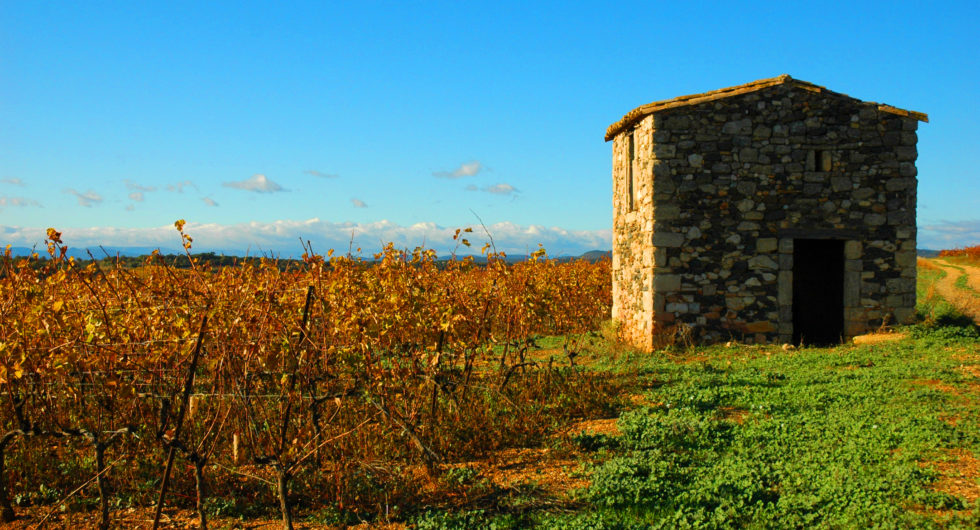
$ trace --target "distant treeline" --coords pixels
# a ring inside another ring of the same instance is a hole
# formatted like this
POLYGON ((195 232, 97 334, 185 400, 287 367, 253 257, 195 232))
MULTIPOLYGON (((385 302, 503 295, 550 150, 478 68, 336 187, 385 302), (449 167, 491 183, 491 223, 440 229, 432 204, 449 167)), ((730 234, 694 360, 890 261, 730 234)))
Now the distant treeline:
POLYGON ((964 257, 974 261, 980 261, 980 245, 947 250, 942 250, 939 254, 940 257, 964 257))
MULTIPOLYGON (((302 259, 267 257, 262 256, 252 257, 229 256, 212 252, 190 254, 199 267, 215 268, 248 264, 257 266, 262 263, 274 263, 280 271, 300 268, 304 264, 302 259)), ((108 256, 96 259, 85 259, 75 258, 75 263, 82 267, 95 263, 104 268, 112 268, 118 266, 125 268, 135 268, 145 265, 152 257, 148 254, 136 256, 108 256)), ((190 269, 192 264, 186 254, 157 254, 155 259, 159 260, 176 269, 190 269)), ((562 256, 554 259, 564 262, 582 259, 591 262, 610 258, 611 251, 591 251, 579 256, 562 256)), ((464 259, 464 256, 448 256, 434 260, 437 267, 442 268, 451 261, 464 259)), ((506 261, 512 263, 527 261, 527 256, 507 256, 506 261)), ((472 256, 474 263, 486 263, 486 256, 472 256)), ((38 262, 44 262, 49 257, 43 252, 38 252, 38 262)), ((365 262, 370 263, 374 261, 373 255, 365 258, 365 262)))
MULTIPOLYGON (((103 268, 113 268, 117 266, 130 269, 139 267, 155 260, 177 269, 191 269, 191 262, 187 255, 181 254, 158 254, 152 259, 150 254, 136 256, 108 256, 96 259, 85 259, 76 257, 74 261, 79 266, 84 267, 94 263, 103 268)), ((303 260, 268 257, 245 257, 221 255, 211 252, 191 254, 198 266, 207 266, 211 268, 230 266, 239 266, 245 264, 258 265, 263 262, 276 264, 280 271, 298 267, 303 264, 303 260)), ((50 258, 45 252, 37 252, 38 256, 36 262, 40 267, 50 258)), ((10 256, 14 259, 27 258, 27 256, 10 256)))

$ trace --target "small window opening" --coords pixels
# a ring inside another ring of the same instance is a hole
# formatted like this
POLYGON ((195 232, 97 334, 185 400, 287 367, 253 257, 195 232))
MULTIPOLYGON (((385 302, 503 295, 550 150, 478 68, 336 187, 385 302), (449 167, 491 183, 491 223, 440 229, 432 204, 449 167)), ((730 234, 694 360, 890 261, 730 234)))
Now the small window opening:
POLYGON ((628 173, 627 178, 628 184, 628 211, 634 211, 635 209, 634 174, 635 153, 634 138, 634 133, 630 133, 628 137, 628 173))

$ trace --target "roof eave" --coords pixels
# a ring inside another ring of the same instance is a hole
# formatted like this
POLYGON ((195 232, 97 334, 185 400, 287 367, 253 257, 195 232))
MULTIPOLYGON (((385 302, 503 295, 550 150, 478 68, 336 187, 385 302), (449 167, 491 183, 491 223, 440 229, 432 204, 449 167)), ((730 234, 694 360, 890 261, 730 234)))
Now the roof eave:
MULTIPOLYGON (((786 74, 777 77, 759 80, 745 84, 716 90, 704 93, 685 96, 650 103, 636 108, 624 115, 622 119, 608 127, 605 136, 605 141, 610 141, 617 135, 649 115, 662 111, 675 108, 700 104, 716 100, 753 92, 776 85, 791 83, 795 86, 811 91, 849 97, 847 95, 831 91, 819 85, 796 79, 786 74)), ((902 109, 888 105, 866 102, 875 105, 881 111, 928 122, 928 116, 924 113, 902 109)))

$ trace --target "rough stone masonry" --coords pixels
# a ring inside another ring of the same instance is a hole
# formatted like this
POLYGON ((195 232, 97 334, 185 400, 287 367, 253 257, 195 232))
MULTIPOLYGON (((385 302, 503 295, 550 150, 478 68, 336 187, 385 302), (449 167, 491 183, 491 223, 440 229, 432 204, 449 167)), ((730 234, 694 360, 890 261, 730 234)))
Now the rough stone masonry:
POLYGON ((621 323, 622 338, 641 349, 652 350, 664 333, 680 330, 701 341, 788 342, 794 339, 794 245, 821 238, 843 242, 842 337, 847 338, 887 324, 906 323, 914 317, 916 266, 916 130, 919 121, 929 121, 925 114, 860 100, 785 75, 748 84, 640 106, 609 127, 605 139, 613 141, 613 318, 621 323))

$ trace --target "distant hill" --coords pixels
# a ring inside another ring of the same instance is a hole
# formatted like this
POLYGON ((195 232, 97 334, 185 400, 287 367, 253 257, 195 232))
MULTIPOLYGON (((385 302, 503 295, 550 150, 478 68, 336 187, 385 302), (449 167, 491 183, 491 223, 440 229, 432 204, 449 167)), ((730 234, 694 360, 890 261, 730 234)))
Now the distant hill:
POLYGON ((939 250, 923 249, 917 249, 916 251, 918 257, 929 258, 933 258, 938 256, 940 252, 939 250))
POLYGON ((602 259, 611 259, 612 255, 612 251, 610 250, 605 251, 601 250, 593 250, 584 253, 578 258, 593 262, 598 261, 602 259))
MULTIPOLYGON (((107 256, 114 257, 118 255, 125 257, 137 257, 151 254, 153 251, 159 249, 162 254, 179 254, 180 252, 174 249, 167 249, 156 247, 81 247, 83 248, 69 246, 67 255, 79 259, 90 259, 89 252, 97 259, 101 259, 107 256)), ((12 254, 15 256, 29 256, 33 250, 39 253, 42 257, 47 255, 46 247, 40 245, 35 249, 24 247, 11 247, 12 254)))
MULTIPOLYGON (((11 251, 13 256, 26 256, 31 255, 32 249, 27 247, 11 247, 11 251)), ((5 249, 0 249, 1 251, 5 249)))

